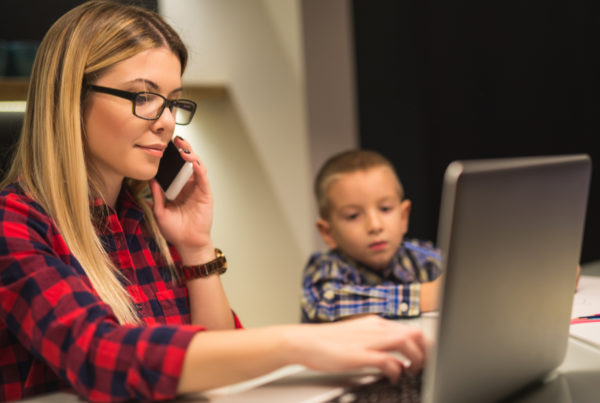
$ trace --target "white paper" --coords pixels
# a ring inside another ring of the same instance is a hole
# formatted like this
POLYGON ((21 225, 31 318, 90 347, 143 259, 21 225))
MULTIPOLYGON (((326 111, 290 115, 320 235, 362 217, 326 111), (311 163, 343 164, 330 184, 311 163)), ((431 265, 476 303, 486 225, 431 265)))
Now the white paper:
MULTIPOLYGON (((572 313, 571 317, 574 318, 591 315, 600 314, 600 277, 594 276, 581 276, 577 290, 574 295, 572 313)), ((578 323, 570 325, 570 335, 581 340, 595 345, 600 346, 600 322, 592 322, 588 323, 578 323)))
POLYGON ((574 298, 571 317, 574 318, 582 316, 592 315, 600 313, 600 277, 594 276, 581 276, 577 290, 574 294, 574 298))

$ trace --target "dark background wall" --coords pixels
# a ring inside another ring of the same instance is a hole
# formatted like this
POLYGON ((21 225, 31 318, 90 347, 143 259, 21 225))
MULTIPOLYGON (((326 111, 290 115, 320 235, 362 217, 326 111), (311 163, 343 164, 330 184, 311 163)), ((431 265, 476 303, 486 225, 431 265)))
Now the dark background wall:
MULTIPOLYGON (((384 0, 380 1, 354 0, 352 5, 354 27, 360 142, 361 147, 378 150, 393 161, 405 186, 407 195, 413 202, 409 236, 435 241, 444 168, 454 159, 463 159, 573 153, 588 153, 596 166, 600 166, 600 146, 593 145, 600 136, 598 78, 600 71, 598 43, 600 26, 599 7, 594 0, 530 1, 486 1, 384 0)), ((581 262, 600 259, 600 175, 593 171, 581 262)))
MULTIPOLYGON (((0 3, 0 40, 8 40, 12 41, 16 40, 41 41, 49 27, 61 16, 67 11, 80 4, 85 2, 85 0, 17 0, 13 1, 7 0, 2 0, 0 3)), ((157 11, 157 0, 122 0, 122 2, 130 4, 136 4, 157 11)))

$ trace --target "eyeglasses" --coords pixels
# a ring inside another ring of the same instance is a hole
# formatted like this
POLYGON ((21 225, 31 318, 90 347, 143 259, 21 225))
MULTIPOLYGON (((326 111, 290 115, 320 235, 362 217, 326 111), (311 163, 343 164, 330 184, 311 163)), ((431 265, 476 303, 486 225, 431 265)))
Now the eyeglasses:
POLYGON ((104 93, 120 97, 132 101, 133 107, 133 114, 137 117, 146 120, 158 120, 167 106, 175 118, 175 123, 179 125, 186 125, 190 123, 195 112, 197 104, 193 101, 185 99, 176 99, 170 100, 159 94, 151 92, 132 92, 89 84, 88 88, 96 92, 104 93))

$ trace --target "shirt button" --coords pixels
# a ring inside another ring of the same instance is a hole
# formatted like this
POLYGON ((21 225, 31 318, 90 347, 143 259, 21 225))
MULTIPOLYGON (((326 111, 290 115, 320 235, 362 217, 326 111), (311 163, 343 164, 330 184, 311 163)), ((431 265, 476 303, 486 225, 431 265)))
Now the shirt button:
POLYGON ((405 302, 404 302, 400 304, 400 311, 404 313, 408 311, 408 304, 405 302))
POLYGON ((140 303, 136 303, 138 304, 135 304, 136 309, 139 311, 143 310, 142 309, 142 304, 140 303))
POLYGON ((332 290, 326 290, 323 295, 324 299, 329 300, 330 300, 334 299, 335 295, 334 291, 332 290))

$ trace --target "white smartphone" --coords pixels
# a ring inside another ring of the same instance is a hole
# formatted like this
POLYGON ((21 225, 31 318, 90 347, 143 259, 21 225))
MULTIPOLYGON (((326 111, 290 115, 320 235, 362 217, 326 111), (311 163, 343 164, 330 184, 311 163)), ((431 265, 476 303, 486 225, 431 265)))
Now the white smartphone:
POLYGON ((185 161, 181 156, 173 141, 169 141, 167 146, 160 161, 158 171, 155 178, 165 192, 167 199, 171 200, 175 199, 185 184, 193 173, 193 163, 185 161))

